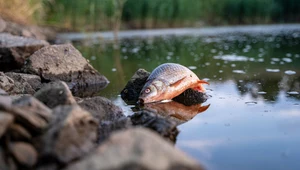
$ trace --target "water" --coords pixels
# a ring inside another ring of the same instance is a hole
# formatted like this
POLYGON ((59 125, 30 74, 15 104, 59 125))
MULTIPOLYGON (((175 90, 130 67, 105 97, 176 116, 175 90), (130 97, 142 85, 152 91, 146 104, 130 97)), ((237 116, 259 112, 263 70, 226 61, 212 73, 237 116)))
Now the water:
POLYGON ((236 30, 221 34, 186 34, 139 38, 135 34, 134 38, 122 37, 119 50, 114 50, 112 44, 99 41, 88 41, 77 43, 76 46, 97 70, 110 80, 110 85, 98 94, 112 99, 118 105, 122 106, 126 114, 130 114, 130 107, 125 105, 119 95, 126 83, 138 68, 144 68, 149 71, 161 64, 167 62, 175 62, 189 67, 202 79, 208 80, 210 84, 207 88, 207 93, 212 96, 204 105, 211 104, 207 110, 197 115, 191 120, 178 126, 180 132, 175 145, 196 159, 209 169, 238 169, 242 170, 247 169, 263 170, 268 169, 300 169, 300 146, 300 94, 300 26, 299 28, 274 30, 240 32, 236 30))

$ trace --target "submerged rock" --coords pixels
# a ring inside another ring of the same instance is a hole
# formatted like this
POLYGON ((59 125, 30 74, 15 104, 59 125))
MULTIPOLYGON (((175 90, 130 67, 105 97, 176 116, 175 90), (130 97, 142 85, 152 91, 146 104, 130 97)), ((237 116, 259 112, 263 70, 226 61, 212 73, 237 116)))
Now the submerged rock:
MULTIPOLYGON (((138 69, 132 77, 128 82, 125 87, 121 92, 121 98, 128 104, 136 104, 138 100, 140 92, 145 84, 147 79, 150 74, 150 73, 143 69, 138 69)), ((207 100, 208 96, 204 93, 199 92, 192 89, 188 89, 178 96, 174 98, 173 99, 173 100, 188 106, 205 102, 207 100)))
POLYGON ((36 141, 37 147, 41 153, 41 155, 45 160, 53 158, 57 159, 58 162, 65 164, 69 162, 79 158, 92 151, 96 147, 97 143, 97 134, 98 124, 96 120, 92 116, 90 113, 82 109, 77 105, 67 105, 63 106, 58 106, 52 110, 55 117, 51 122, 50 126, 43 136, 39 139, 41 141, 36 141))
POLYGON ((142 110, 142 111, 137 112, 131 116, 130 117, 131 120, 133 125, 136 126, 142 126, 150 129, 156 132, 162 136, 163 137, 175 143, 176 142, 176 138, 179 132, 176 126, 177 126, 177 123, 174 121, 173 120, 164 118, 157 114, 146 110, 142 110))
POLYGON ((110 138, 97 148, 94 153, 88 156, 83 159, 73 163, 66 167, 65 170, 80 170, 85 169, 94 170, 107 169, 120 170, 131 169, 160 170, 188 169, 191 170, 199 170, 203 169, 196 161, 192 159, 187 156, 182 152, 178 150, 168 142, 165 141, 156 134, 146 129, 140 128, 135 128, 122 131, 113 134, 110 138))
POLYGON ((69 105, 76 104, 76 102, 73 96, 66 83, 61 81, 54 81, 56 82, 51 82, 47 84, 46 84, 38 91, 34 94, 34 97, 41 101, 43 103, 50 108, 53 108, 59 105, 69 105))
POLYGON ((30 56, 27 62, 23 68, 23 71, 29 73, 41 76, 43 80, 54 81, 59 80, 64 81, 68 83, 71 89, 78 89, 91 86, 97 86, 102 89, 102 88, 106 87, 109 82, 106 77, 102 75, 93 68, 81 54, 79 51, 70 44, 66 44, 64 45, 53 45, 45 47, 39 50, 30 56))
POLYGON ((14 36, 10 34, 6 33, 0 33, 0 71, 8 71, 16 69, 20 69, 23 65, 26 59, 32 54, 36 51, 43 47, 47 45, 49 45, 49 43, 43 40, 40 40, 18 36, 14 36))

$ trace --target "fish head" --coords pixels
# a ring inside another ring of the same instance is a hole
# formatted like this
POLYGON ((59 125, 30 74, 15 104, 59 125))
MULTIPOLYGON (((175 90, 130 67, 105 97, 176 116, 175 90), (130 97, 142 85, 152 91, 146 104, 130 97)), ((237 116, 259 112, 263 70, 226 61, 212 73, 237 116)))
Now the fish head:
POLYGON ((146 83, 140 93, 139 100, 140 103, 150 103, 154 102, 162 100, 161 99, 161 97, 165 90, 166 86, 164 82, 159 80, 153 80, 155 81, 150 81, 146 83))

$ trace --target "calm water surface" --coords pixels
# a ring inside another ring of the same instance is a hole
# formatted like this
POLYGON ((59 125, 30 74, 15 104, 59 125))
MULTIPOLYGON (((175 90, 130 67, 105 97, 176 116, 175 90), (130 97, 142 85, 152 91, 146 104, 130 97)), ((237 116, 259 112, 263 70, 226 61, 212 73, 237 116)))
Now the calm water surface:
POLYGON ((197 115, 191 120, 179 126, 180 133, 177 139, 176 146, 198 160, 209 169, 221 169, 225 170, 238 169, 260 170, 271 169, 300 169, 300 94, 300 28, 294 30, 258 33, 229 33, 210 35, 161 36, 149 38, 125 38, 120 41, 120 49, 115 51, 110 43, 101 43, 97 41, 88 41, 81 43, 74 43, 77 47, 96 69, 110 80, 110 85, 99 94, 113 100, 117 105, 121 105, 127 114, 130 114, 130 106, 126 106, 119 95, 126 83, 138 68, 144 68, 150 72, 161 63, 174 62, 187 66, 192 70, 202 79, 208 80, 210 84, 207 88, 207 93, 211 96, 205 104, 210 104, 209 109, 197 115))

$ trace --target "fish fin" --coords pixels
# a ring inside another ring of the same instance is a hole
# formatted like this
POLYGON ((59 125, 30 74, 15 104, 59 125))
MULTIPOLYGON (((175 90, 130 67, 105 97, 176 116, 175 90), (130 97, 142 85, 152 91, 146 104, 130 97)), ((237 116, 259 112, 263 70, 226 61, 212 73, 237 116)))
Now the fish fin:
POLYGON ((180 84, 186 77, 186 76, 182 78, 175 82, 169 85, 172 86, 176 86, 180 84))
POLYGON ((198 112, 199 113, 203 112, 207 110, 209 108, 210 104, 207 105, 199 107, 198 112))
POLYGON ((201 93, 205 92, 205 89, 202 84, 208 84, 209 86, 209 83, 203 80, 198 80, 195 87, 193 87, 193 89, 199 92, 203 92, 201 93))

